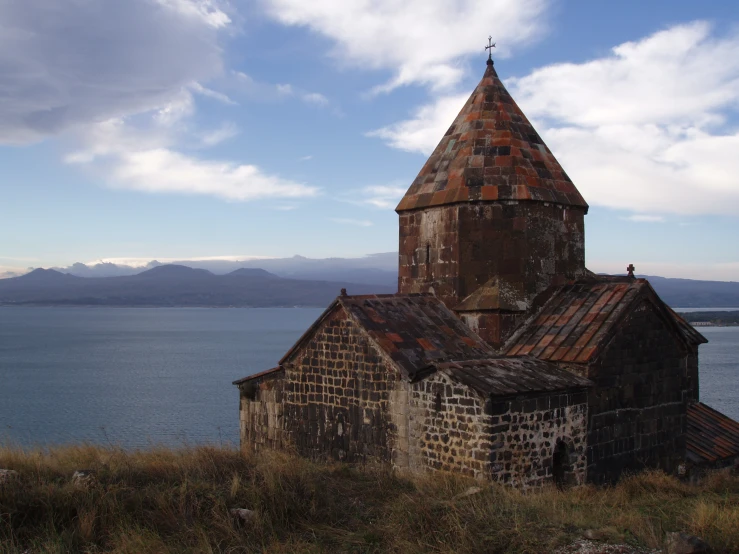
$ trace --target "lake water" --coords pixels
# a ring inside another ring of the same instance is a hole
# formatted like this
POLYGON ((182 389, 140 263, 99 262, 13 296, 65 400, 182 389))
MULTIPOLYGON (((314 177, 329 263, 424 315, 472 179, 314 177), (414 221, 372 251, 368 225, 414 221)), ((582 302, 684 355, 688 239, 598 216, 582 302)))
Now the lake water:
MULTIPOLYGON (((208 443, 238 443, 238 392, 231 381, 272 367, 320 314, 321 309, 53 308, 26 308, 0 307, 0 441, 23 445, 46 445, 78 442, 111 443, 130 448, 157 444, 176 445, 208 443)), ((739 327, 703 327, 699 329, 711 342, 700 347, 701 400, 739 420, 739 327)))

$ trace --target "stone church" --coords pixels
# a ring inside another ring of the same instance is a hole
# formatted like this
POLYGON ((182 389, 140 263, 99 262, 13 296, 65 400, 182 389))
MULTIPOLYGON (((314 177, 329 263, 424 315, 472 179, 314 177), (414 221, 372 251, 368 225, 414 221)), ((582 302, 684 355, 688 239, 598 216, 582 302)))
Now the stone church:
POLYGON ((623 472, 655 467, 672 473, 687 467, 734 463, 739 457, 739 424, 698 402, 698 346, 708 341, 666 305, 646 280, 634 278, 632 265, 627 276, 598 276, 585 268, 584 225, 588 204, 504 87, 490 58, 482 79, 399 204, 399 292, 393 295, 351 296, 343 292, 272 369, 239 380, 241 445, 244 450, 286 449, 314 459, 382 462, 404 471, 450 470, 523 488, 550 483, 566 484, 615 482, 623 472))

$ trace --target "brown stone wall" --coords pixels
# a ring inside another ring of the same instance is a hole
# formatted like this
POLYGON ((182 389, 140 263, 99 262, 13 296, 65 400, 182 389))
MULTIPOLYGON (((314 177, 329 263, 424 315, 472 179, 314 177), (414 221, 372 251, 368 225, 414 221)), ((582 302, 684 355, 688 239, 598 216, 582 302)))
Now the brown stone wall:
POLYGON ((460 298, 466 297, 493 276, 497 276, 507 283, 523 285, 523 290, 529 301, 551 285, 582 276, 584 272, 584 210, 577 208, 567 208, 559 205, 534 202, 509 202, 489 204, 463 204, 459 206, 459 266, 460 280, 458 292, 460 298))
POLYGON ((401 213, 399 229, 399 293, 423 293, 432 291, 451 309, 457 304, 458 292, 458 226, 456 206, 442 206, 427 209, 401 213))
POLYGON ((372 459, 386 461, 391 459, 391 443, 388 402, 399 376, 379 354, 366 337, 346 315, 341 307, 326 319, 308 343, 295 353, 285 365, 285 440, 302 455, 315 459, 331 459, 355 461, 372 459))
POLYGON ((582 276, 584 272, 584 209, 538 202, 485 202, 449 205, 400 213, 399 276, 399 292, 404 293, 434 291, 450 309, 496 274, 513 285, 520 284, 529 301, 551 285, 582 276))
POLYGON ((283 447, 283 397, 284 377, 281 372, 270 377, 245 383, 240 388, 240 440, 241 448, 245 450, 257 451, 265 448, 270 449, 279 449, 283 447))
POLYGON ((615 482, 623 471, 636 471, 648 467, 658 467, 670 472, 685 454, 686 413, 688 401, 690 397, 688 355, 666 324, 646 300, 623 322, 595 364, 588 368, 587 377, 596 383, 589 396, 588 479, 596 483, 615 482))
POLYGON ((439 470, 457 472, 482 479, 488 475, 490 451, 493 438, 491 434, 490 416, 484 413, 485 401, 469 388, 453 382, 445 375, 437 373, 419 382, 410 385, 409 404, 409 435, 411 439, 409 447, 409 467, 414 470, 439 470))
POLYGON ((521 488, 538 487, 554 481, 554 451, 561 447, 566 455, 563 485, 578 485, 585 482, 586 472, 587 414, 587 393, 583 390, 572 392, 555 393, 525 398, 493 400, 490 406, 492 432, 495 439, 492 445, 490 459, 490 471, 494 480, 521 488))
POLYGON ((414 471, 435 470, 457 472, 474 477, 488 479, 524 488, 541 486, 552 479, 552 461, 554 452, 559 440, 567 445, 570 468, 570 483, 584 483, 586 460, 585 456, 587 400, 585 392, 552 394, 526 399, 495 399, 484 400, 470 389, 452 381, 445 374, 436 374, 410 386, 408 419, 410 442, 406 467, 414 471))

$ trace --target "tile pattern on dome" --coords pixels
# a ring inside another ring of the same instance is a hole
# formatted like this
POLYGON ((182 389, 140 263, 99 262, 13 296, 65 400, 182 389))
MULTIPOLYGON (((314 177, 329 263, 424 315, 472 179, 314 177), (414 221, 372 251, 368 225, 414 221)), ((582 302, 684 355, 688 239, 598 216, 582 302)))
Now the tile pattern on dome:
POLYGON ((493 65, 489 64, 483 78, 416 178, 396 209, 402 211, 454 203, 479 200, 531 200, 583 207, 587 210, 587 204, 551 152, 512 98, 496 74, 493 65))

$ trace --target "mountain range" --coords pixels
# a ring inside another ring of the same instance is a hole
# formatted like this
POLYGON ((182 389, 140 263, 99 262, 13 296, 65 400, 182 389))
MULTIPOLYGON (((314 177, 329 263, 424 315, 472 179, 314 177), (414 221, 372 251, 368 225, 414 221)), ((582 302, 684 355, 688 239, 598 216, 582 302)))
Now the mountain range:
POLYGON ((360 283, 389 285, 394 286, 397 282, 398 252, 389 252, 369 255, 357 258, 335 258, 316 259, 297 255, 286 258, 267 258, 240 260, 206 259, 202 260, 170 260, 165 263, 153 260, 144 265, 136 266, 106 262, 91 264, 75 263, 66 267, 52 267, 56 271, 81 277, 112 277, 134 275, 162 265, 181 265, 197 269, 205 269, 216 275, 224 275, 241 268, 254 268, 263 269, 280 277, 296 279, 315 280, 342 281, 360 283))
POLYGON ((19 277, 0 280, 0 305, 95 305, 116 306, 251 307, 306 306, 325 307, 345 288, 352 294, 388 293, 395 292, 396 286, 348 283, 339 281, 304 280, 283 278, 259 268, 241 268, 224 275, 216 275, 207 270, 177 265, 161 265, 134 275, 110 277, 80 277, 49 269, 38 269, 19 277))
MULTIPOLYGON (((76 263, 65 268, 37 269, 18 277, 0 279, 0 304, 34 304, 194 306, 325 306, 345 287, 351 294, 388 293, 397 291, 397 252, 387 252, 356 258, 338 258, 314 259, 301 256, 236 261, 217 259, 183 261, 175 264, 163 264, 155 260, 142 267, 109 263, 89 264, 76 263)), ((660 296, 671 306, 682 308, 739 307, 739 283, 643 276, 647 278, 660 296)))

